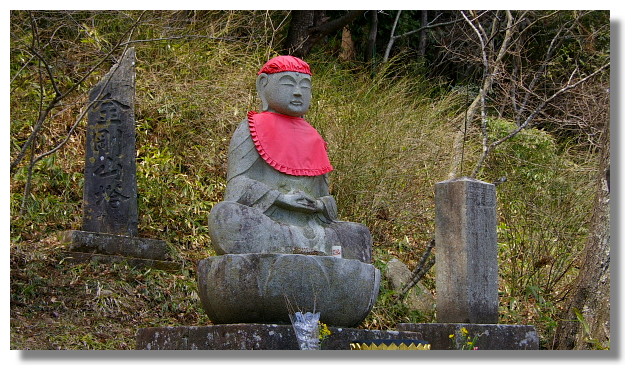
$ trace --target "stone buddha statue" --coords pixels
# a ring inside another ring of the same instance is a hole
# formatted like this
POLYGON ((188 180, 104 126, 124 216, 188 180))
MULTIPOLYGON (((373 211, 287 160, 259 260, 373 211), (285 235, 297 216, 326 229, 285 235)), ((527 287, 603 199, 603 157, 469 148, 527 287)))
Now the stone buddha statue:
POLYGON ((320 321, 335 327, 352 327, 358 325, 369 313, 378 296, 381 273, 371 263, 371 237, 368 228, 361 224, 337 220, 336 201, 329 193, 327 176, 333 169, 327 154, 326 143, 318 133, 303 117, 307 113, 311 99, 311 72, 307 63, 292 56, 279 56, 268 61, 257 74, 257 90, 262 102, 262 112, 249 112, 246 119, 239 125, 230 142, 225 200, 214 205, 208 217, 211 242, 216 255, 199 260, 197 270, 198 290, 202 305, 213 324, 254 323, 289 323, 291 304, 295 312, 320 312, 320 321), (339 256, 332 256, 335 250, 341 251, 339 256))
POLYGON ((208 218, 212 246, 218 255, 266 253, 321 255, 333 255, 331 250, 341 248, 342 257, 370 263, 372 242, 368 228, 361 224, 337 220, 336 200, 329 194, 328 175, 333 169, 328 157, 326 143, 320 135, 303 117, 308 111, 311 100, 312 77, 309 65, 300 59, 290 56, 279 56, 268 61, 258 73, 256 85, 262 104, 262 112, 249 112, 246 119, 239 125, 230 142, 225 200, 213 206, 208 218))

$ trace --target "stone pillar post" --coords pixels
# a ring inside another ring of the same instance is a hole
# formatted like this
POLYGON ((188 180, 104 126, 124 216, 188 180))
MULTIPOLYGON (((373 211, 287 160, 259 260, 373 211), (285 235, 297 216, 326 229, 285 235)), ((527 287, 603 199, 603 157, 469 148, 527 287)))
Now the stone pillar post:
POLYGON ((85 165, 84 194, 83 206, 84 212, 82 229, 85 231, 137 237, 138 225, 136 170, 134 101, 135 93, 135 49, 129 48, 120 63, 114 66, 102 81, 92 89, 89 95, 90 102, 94 102, 88 112, 85 165))
POLYGON ((437 319, 438 323, 461 323, 494 324, 498 322, 498 278, 496 200, 495 185, 468 178, 460 178, 437 183, 435 187, 436 217, 436 269, 437 319))
POLYGON ((83 213, 82 230, 65 231, 60 237, 67 250, 65 254, 69 262, 84 261, 116 262, 125 261, 135 267, 139 266, 175 270, 180 269, 181 265, 170 260, 168 244, 161 240, 138 237, 138 211, 137 198, 135 128, 134 106, 135 94, 135 48, 129 48, 121 59, 89 93, 90 106, 87 115, 85 170, 84 176, 83 213))

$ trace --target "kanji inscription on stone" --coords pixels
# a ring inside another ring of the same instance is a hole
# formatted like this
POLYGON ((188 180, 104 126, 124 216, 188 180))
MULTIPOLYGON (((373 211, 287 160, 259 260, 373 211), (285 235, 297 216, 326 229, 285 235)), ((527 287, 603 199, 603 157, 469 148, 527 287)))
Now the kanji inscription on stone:
POLYGON ((90 106, 87 119, 84 196, 84 212, 82 229, 86 231, 131 236, 138 236, 138 217, 137 198, 134 102, 135 88, 135 49, 129 49, 124 56, 89 94, 90 106))

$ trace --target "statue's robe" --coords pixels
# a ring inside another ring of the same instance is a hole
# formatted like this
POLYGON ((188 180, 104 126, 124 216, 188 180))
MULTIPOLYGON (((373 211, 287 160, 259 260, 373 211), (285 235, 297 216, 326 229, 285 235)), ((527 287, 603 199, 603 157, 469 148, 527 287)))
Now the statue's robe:
POLYGON ((327 174, 312 176, 296 176, 280 172, 268 164, 260 155, 250 134, 249 123, 247 119, 239 125, 230 142, 225 200, 215 205, 209 215, 209 227, 213 248, 219 254, 258 253, 299 253, 331 255, 332 246, 342 246, 342 258, 355 259, 370 264, 372 241, 368 228, 361 224, 341 221, 337 221, 337 211, 335 199, 329 194, 327 174), (279 195, 294 192, 301 191, 324 204, 325 209, 319 213, 308 213, 290 210, 274 204, 279 195))

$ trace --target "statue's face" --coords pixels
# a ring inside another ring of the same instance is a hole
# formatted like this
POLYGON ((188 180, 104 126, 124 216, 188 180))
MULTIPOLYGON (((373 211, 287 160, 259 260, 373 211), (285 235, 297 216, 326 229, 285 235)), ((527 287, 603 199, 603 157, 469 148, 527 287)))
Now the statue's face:
POLYGON ((258 90, 263 102, 263 110, 298 117, 302 116, 307 113, 310 105, 311 97, 311 76, 307 74, 292 72, 283 72, 272 74, 261 74, 258 79, 258 90))

